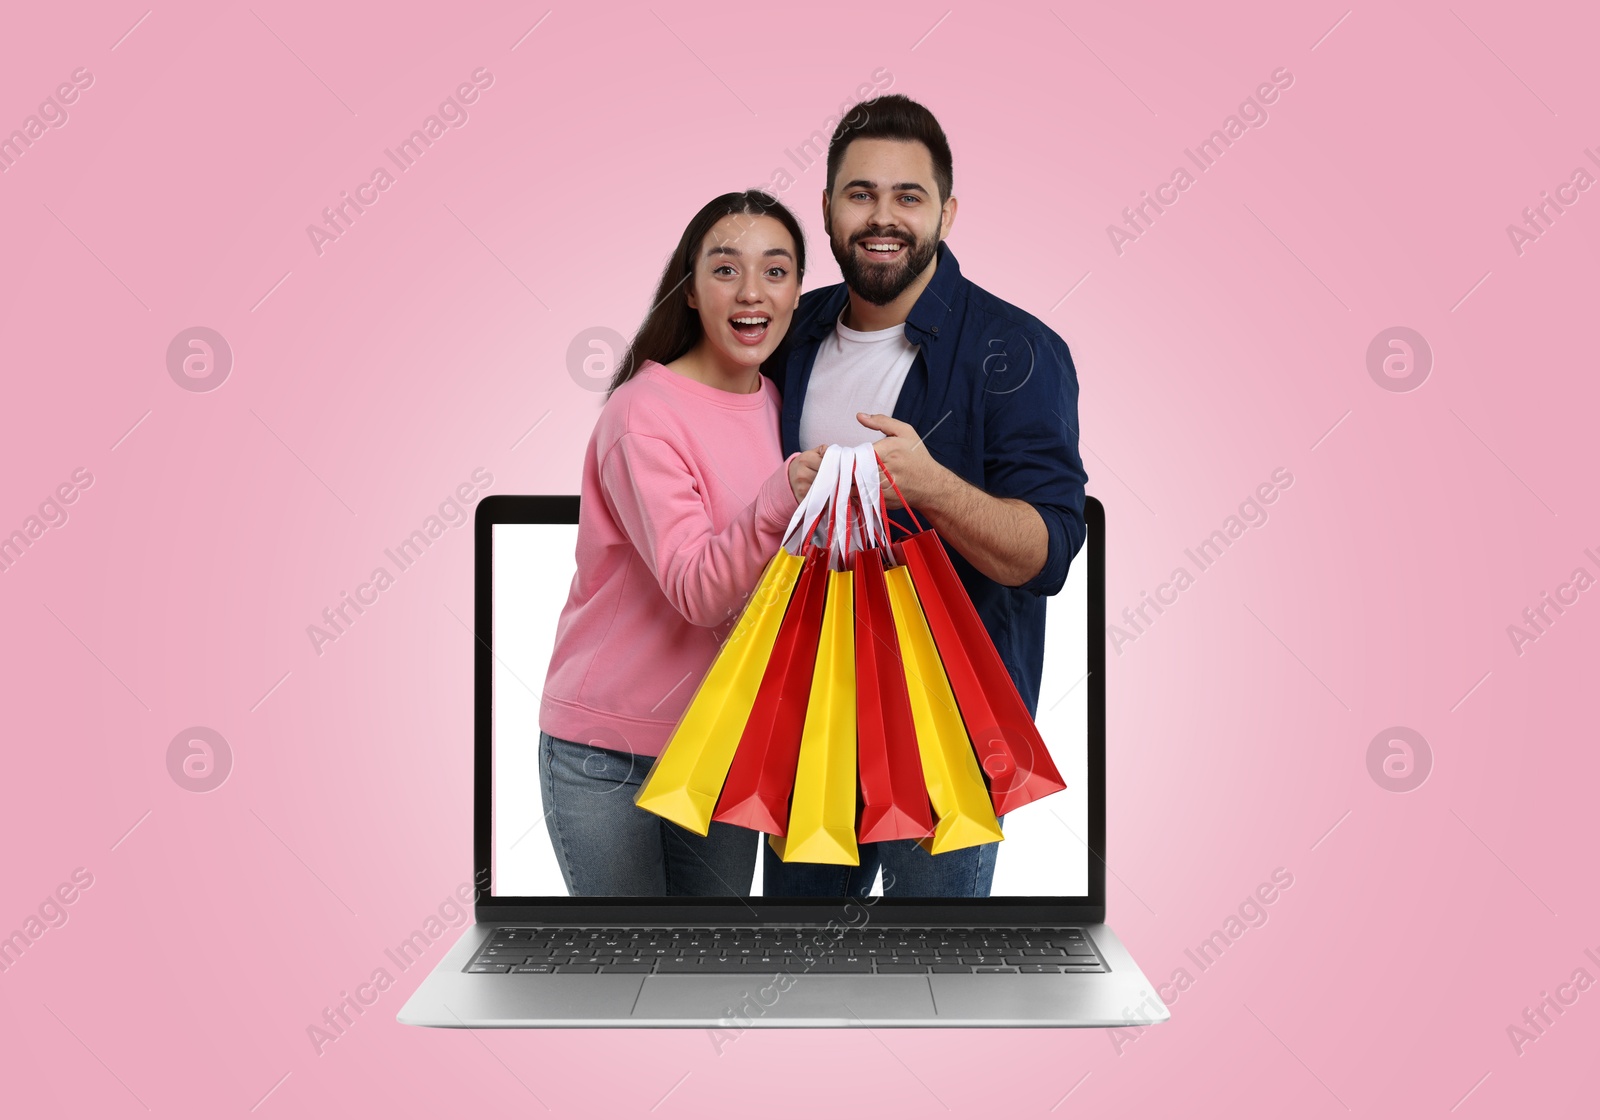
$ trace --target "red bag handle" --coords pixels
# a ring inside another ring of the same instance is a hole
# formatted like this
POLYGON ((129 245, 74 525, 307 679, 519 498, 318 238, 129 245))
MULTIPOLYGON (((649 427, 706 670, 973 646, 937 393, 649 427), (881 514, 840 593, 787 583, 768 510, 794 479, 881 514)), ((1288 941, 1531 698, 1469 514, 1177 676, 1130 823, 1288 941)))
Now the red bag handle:
MULTIPOLYGON (((857 515, 857 523, 864 541, 867 532, 864 497, 856 487, 849 501, 849 509, 857 515)), ((880 553, 886 568, 892 566, 893 558, 891 543, 886 537, 881 544, 874 546, 874 550, 880 553)), ((879 510, 879 522, 887 527, 894 524, 887 519, 886 508, 880 489, 878 496, 879 510)), ((845 557, 847 568, 850 552, 849 513, 847 510, 847 525, 845 543, 845 557)), ((858 554, 865 549, 858 548, 854 550, 858 554)), ((876 460, 881 464, 881 459, 876 460)))
MULTIPOLYGON (((903 507, 911 518, 919 533, 924 531, 924 527, 898 487, 891 473, 875 450, 874 451, 875 458, 901 503, 903 507)), ((883 518, 885 524, 893 524, 887 519, 885 503, 880 490, 880 503, 884 504, 885 514, 883 518)))
POLYGON ((830 556, 837 516, 837 511, 830 502, 830 507, 828 513, 828 533, 826 543, 824 547, 824 554, 830 556))

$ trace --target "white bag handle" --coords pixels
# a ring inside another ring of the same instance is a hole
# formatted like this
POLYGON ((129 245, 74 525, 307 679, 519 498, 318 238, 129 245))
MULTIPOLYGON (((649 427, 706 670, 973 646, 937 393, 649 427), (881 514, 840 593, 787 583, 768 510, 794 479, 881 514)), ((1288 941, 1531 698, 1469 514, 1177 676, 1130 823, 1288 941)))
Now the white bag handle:
MULTIPOLYGON (((783 539, 783 547, 788 550, 791 539, 802 529, 809 529, 819 513, 825 511, 834 494, 845 448, 838 445, 830 445, 826 449, 817 474, 805 497, 793 515, 783 539)), ((797 553, 808 542, 801 541, 792 551, 797 553)))
POLYGON ((850 549, 875 548, 889 544, 889 529, 883 519, 880 504, 876 453, 871 442, 853 447, 834 444, 827 447, 813 483, 792 517, 783 539, 783 548, 797 553, 808 542, 800 541, 791 548, 791 542, 801 530, 808 529, 822 516, 834 518, 833 540, 828 559, 830 568, 842 569, 848 540, 850 549), (860 497, 863 517, 851 526, 848 505, 852 486, 860 497))
POLYGON ((883 520, 881 504, 877 460, 874 443, 864 443, 855 448, 855 483, 863 510, 864 547, 874 548, 889 544, 889 531, 883 520))
POLYGON ((839 469, 830 515, 834 519, 832 547, 830 551, 830 569, 843 570, 850 530, 849 507, 849 497, 855 481, 855 465, 857 449, 840 446, 839 469))

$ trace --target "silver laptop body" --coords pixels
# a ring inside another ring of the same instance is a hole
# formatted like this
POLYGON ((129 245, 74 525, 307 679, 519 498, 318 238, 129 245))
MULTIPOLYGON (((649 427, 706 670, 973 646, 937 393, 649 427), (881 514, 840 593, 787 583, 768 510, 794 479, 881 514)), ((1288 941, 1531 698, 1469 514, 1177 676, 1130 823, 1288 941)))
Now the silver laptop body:
MULTIPOLYGON (((403 1024, 439 1027, 693 1027, 736 1031, 754 1027, 943 1026, 1119 1026, 1166 1021, 1170 1014, 1105 919, 1105 733, 1104 510, 1094 497, 1086 502, 1087 541, 1073 565, 1087 564, 1087 673, 1079 683, 1047 679, 1041 697, 1085 689, 1087 739, 1082 780, 1087 802, 1085 838, 1061 848, 1060 859, 1082 859, 1086 891, 1073 895, 1014 895, 967 899, 628 898, 507 895, 494 876, 495 526, 576 526, 579 499, 571 496, 489 496, 478 504, 475 521, 475 765, 474 820, 475 918, 396 1016, 403 1024), (660 965, 615 970, 534 964, 576 935, 609 944, 652 945, 656 954, 714 939, 787 939, 790 949, 769 967, 748 962, 738 974, 670 972, 660 965), (909 975, 906 968, 832 973, 830 948, 868 932, 918 943, 1023 945, 964 971, 949 966, 909 975), (1022 963, 1031 960, 1063 962, 1059 968, 1022 963), (524 972, 490 962, 521 961, 524 972)), ((546 593, 564 598, 565 583, 546 593)), ((540 828, 526 840, 545 840, 540 828)))

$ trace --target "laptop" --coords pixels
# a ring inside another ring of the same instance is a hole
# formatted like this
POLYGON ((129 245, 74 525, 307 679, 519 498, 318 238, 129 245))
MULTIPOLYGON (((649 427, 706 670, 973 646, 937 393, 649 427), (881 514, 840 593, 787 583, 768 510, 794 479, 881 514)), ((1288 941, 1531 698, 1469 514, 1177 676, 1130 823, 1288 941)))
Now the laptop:
POLYGON ((475 919, 397 1014, 402 1024, 441 1027, 640 1027, 1119 1026, 1165 1021, 1170 1015, 1106 919, 1106 784, 1104 594, 1105 516, 1096 498, 1086 500, 1087 538, 1062 591, 1049 601, 1043 679, 1036 722, 1068 787, 1007 814, 989 898, 885 898, 881 878, 859 899, 764 897, 758 858, 751 897, 568 897, 545 822, 537 766, 539 694, 574 571, 579 499, 574 496, 488 496, 478 504, 475 519, 475 919))

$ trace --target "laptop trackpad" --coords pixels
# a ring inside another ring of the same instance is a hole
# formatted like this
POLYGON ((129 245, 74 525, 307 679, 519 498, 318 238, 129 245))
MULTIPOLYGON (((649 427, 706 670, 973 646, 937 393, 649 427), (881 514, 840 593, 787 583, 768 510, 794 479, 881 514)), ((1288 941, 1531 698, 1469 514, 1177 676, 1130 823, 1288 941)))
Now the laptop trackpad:
POLYGON ((935 1009, 926 976, 873 976, 869 983, 854 975, 748 975, 733 976, 647 975, 632 1015, 635 1019, 676 1020, 725 1020, 745 1026, 754 1021, 771 1024, 788 1020, 837 1020, 842 1025, 853 1025, 859 1020, 934 1019, 935 1009))

